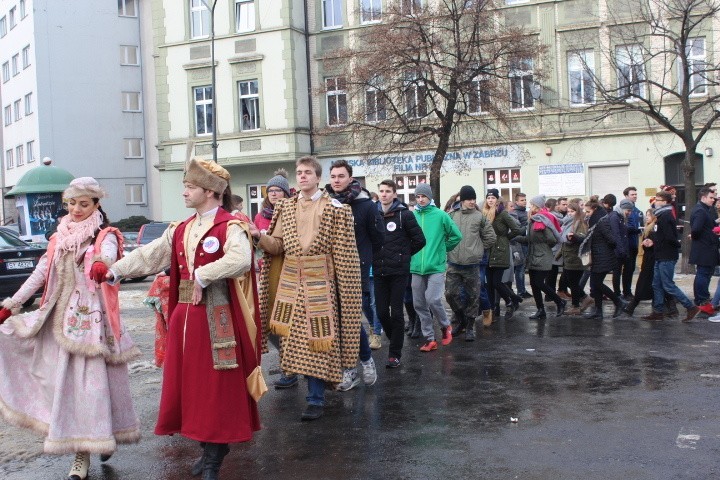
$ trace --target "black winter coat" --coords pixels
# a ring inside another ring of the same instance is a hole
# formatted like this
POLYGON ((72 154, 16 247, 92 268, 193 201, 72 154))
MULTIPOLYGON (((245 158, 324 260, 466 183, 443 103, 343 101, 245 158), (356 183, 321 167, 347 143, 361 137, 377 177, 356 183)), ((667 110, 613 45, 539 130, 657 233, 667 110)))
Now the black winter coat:
POLYGON ((628 255, 629 244, 628 243, 628 231, 624 216, 619 212, 614 210, 608 214, 608 219, 612 234, 615 240, 615 247, 614 251, 616 256, 619 259, 625 259, 628 255))
POLYGON ((656 224, 654 228, 654 248, 656 261, 667 260, 677 261, 679 257, 680 242, 677 229, 677 222, 675 218, 673 207, 670 204, 655 210, 655 214, 657 218, 656 224))
POLYGON ((698 202, 693 209, 690 217, 691 237, 692 238, 689 259, 689 263, 694 265, 716 267, 719 262, 718 245, 718 236, 711 232, 715 225, 712 212, 714 208, 698 202))
MULTIPOLYGON (((419 225, 415 216, 404 203, 396 199, 386 213, 379 209, 386 230, 384 243, 379 250, 374 251, 373 260, 373 276, 409 275, 411 257, 425 246, 426 240, 422 230, 419 225)), ((376 206, 381 210, 381 203, 376 206)))
POLYGON ((616 267, 618 262, 615 252, 617 244, 617 240, 613 234, 608 215, 602 208, 597 208, 588 221, 590 227, 595 226, 590 240, 591 248, 592 263, 590 269, 592 273, 605 273, 613 271, 616 267))
POLYGON ((354 224, 355 236, 361 265, 362 291, 369 291, 369 276, 374 252, 380 250, 384 242, 385 229, 385 225, 381 217, 376 204, 372 201, 364 189, 361 194, 350 203, 354 219, 354 224))

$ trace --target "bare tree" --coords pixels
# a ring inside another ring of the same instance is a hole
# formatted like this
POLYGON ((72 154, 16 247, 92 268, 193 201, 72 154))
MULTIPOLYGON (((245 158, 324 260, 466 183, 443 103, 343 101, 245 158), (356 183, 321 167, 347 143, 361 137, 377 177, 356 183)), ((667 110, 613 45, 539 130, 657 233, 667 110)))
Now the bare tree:
POLYGON ((333 127, 317 133, 335 135, 341 132, 355 149, 375 155, 415 148, 435 149, 430 168, 430 184, 435 198, 440 198, 440 175, 442 164, 456 136, 478 143, 489 139, 500 140, 509 107, 521 108, 533 100, 538 75, 537 60, 543 49, 536 36, 527 35, 522 28, 505 25, 492 0, 437 0, 430 2, 403 0, 398 5, 389 7, 383 14, 382 22, 359 30, 351 39, 351 45, 324 60, 325 71, 342 72, 342 86, 335 80, 324 86, 325 91, 343 91, 347 95, 345 108, 334 102, 327 122, 333 127), (512 77, 517 79, 512 88, 508 80, 512 77))
MULTIPOLYGON (((678 137, 684 146, 685 154, 682 166, 686 204, 691 207, 696 200, 695 169, 696 151, 700 142, 720 117, 720 66, 717 55, 708 54, 708 48, 717 43, 717 32, 713 28, 713 21, 720 13, 720 0, 626 0, 615 4, 615 9, 608 9, 606 20, 602 18, 598 38, 592 41, 599 43, 605 69, 596 74, 580 54, 576 56, 599 98, 593 108, 600 113, 594 120, 603 121, 607 117, 620 113, 635 112, 642 115, 653 125, 678 137)), ((685 222, 682 270, 686 273, 689 248, 689 223, 685 222)), ((691 208, 686 208, 685 215, 689 218, 691 208)), ((571 88, 571 102, 574 93, 571 88)))

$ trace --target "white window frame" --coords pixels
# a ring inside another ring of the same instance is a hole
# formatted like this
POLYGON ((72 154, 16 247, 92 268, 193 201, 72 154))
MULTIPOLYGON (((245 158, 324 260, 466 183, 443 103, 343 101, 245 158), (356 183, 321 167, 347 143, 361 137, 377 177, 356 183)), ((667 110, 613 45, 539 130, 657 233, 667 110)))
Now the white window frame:
POLYGON ((16 7, 12 7, 9 11, 9 22, 10 30, 12 30, 17 24, 15 17, 16 7))
POLYGON ((18 145, 15 149, 15 162, 18 167, 24 165, 24 146, 22 145, 18 145))
POLYGON ((594 50, 590 49, 574 51, 568 52, 567 58, 569 103, 571 107, 581 107, 596 104, 596 93, 593 80, 595 65, 594 50), (579 81, 579 101, 573 101, 573 84, 574 80, 579 81))
POLYGON ((212 135, 216 120, 214 115, 212 101, 213 93, 211 85, 205 85, 203 86, 193 87, 192 91, 194 108, 195 124, 195 134, 198 136, 212 135), (198 113, 202 112, 202 126, 198 120, 198 113), (202 89, 202 99, 198 100, 198 91, 202 89), (207 95, 208 91, 210 92, 210 96, 207 95), (201 132, 201 126, 204 131, 201 132))
POLYGON ((4 108, 4 126, 6 126, 11 125, 12 121, 12 106, 7 104, 4 108))
POLYGON ((472 115, 488 114, 488 109, 483 108, 483 105, 490 102, 490 100, 487 88, 483 88, 483 84, 489 83, 489 79, 487 75, 477 75, 471 82, 472 89, 468 92, 468 96, 466 106, 468 113, 472 115))
POLYGON ((402 14, 405 15, 413 16, 420 12, 424 8, 426 4, 426 0, 400 0, 401 10, 400 8, 402 14))
POLYGON ((12 56, 11 60, 12 70, 12 75, 16 77, 19 73, 19 54, 16 54, 12 56))
POLYGON ((260 105, 259 82, 256 78, 251 80, 245 80, 237 82, 239 104, 238 111, 239 109, 240 131, 255 131, 261 129, 260 105), (245 121, 245 115, 246 107, 248 112, 248 122, 245 121), (255 90, 252 92, 253 85, 255 90))
POLYGON ((33 140, 26 142, 27 158, 27 163, 31 163, 35 161, 34 148, 34 140, 33 140))
POLYGON ((137 0, 118 0, 118 16, 123 17, 130 17, 134 18, 138 17, 138 7, 137 0))
POLYGON ((8 32, 7 25, 7 18, 6 16, 2 16, 1 18, 0 16, 0 38, 1 38, 7 35, 7 30, 8 32))
POLYGON ((248 186, 248 204, 250 216, 251 219, 254 219, 257 214, 262 210, 262 205, 267 194, 267 186, 264 184, 252 184, 248 186))
POLYGON ((254 31, 256 27, 255 21, 256 17, 255 10, 255 0, 235 0, 235 23, 236 33, 241 33, 254 31))
POLYGON ((643 50, 641 45, 637 44, 624 45, 616 46, 615 51, 615 58, 618 92, 619 96, 625 97, 627 102, 634 102, 646 97, 646 77, 644 66, 643 50))
POLYGON ((27 116, 33 113, 32 102, 32 92, 29 93, 24 96, 24 102, 25 116, 27 116))
POLYGON ((123 66, 139 66, 140 59, 139 52, 139 47, 134 45, 120 45, 120 64, 123 66))
POLYGON ((129 138, 124 138, 124 158, 128 159, 132 159, 143 158, 143 139, 138 137, 133 137, 129 138))
POLYGON ((24 0, 20 0, 19 3, 19 8, 20 18, 21 20, 25 18, 27 16, 26 7, 26 1, 24 0))
POLYGON ((515 61, 511 66, 509 74, 510 78, 510 111, 529 111, 534 109, 535 105, 535 99, 533 95, 534 81, 534 61, 530 58, 523 58, 515 61), (513 94, 515 91, 515 86, 519 84, 519 94, 520 92, 519 106, 515 106, 519 103, 513 101, 513 94))
POLYGON ((134 92, 122 91, 122 111, 127 112, 142 112, 142 100, 140 92, 134 92))
POLYGON ((372 81, 373 85, 366 86, 365 93, 365 122, 375 123, 387 120, 387 109, 385 103, 385 99, 383 91, 382 81, 372 81))
POLYGON ((326 102, 327 126, 341 126, 347 124, 348 119, 347 106, 347 101, 346 80, 344 76, 338 76, 334 77, 329 77, 325 78, 326 94, 326 102), (336 120, 331 123, 331 113, 333 113, 336 120))
POLYGON ((423 173, 416 174, 410 173, 412 174, 403 174, 393 175, 393 180, 396 184, 397 188, 396 193, 397 198, 407 204, 411 202, 415 201, 415 191, 419 183, 427 183, 429 179, 427 175, 423 173))
POLYGON ((29 68, 30 64, 30 45, 28 45, 22 49, 22 57, 23 69, 29 68))
POLYGON ((10 64, 9 62, 5 62, 2 66, 3 83, 8 82, 10 79, 10 64))
POLYGON ((210 10, 205 5, 202 0, 189 0, 190 28, 190 35, 192 39, 207 38, 210 36, 210 10), (197 32, 196 22, 199 29, 197 32))
POLYGON ((505 4, 508 5, 513 5, 525 3, 529 2, 529 0, 505 0, 505 4))
POLYGON ((343 24, 343 17, 342 13, 343 4, 343 0, 322 0, 321 3, 322 13, 323 29, 331 29, 342 28, 343 24))
POLYGON ((427 94, 426 96, 427 88, 423 80, 418 73, 407 73, 405 77, 405 87, 403 90, 406 112, 407 119, 422 119, 428 115, 427 94))
MULTIPOLYGON (((701 72, 706 71, 707 67, 706 60, 707 49, 706 48, 706 41, 705 37, 695 37, 689 38, 685 47, 688 63, 688 67, 690 74, 689 97, 695 97, 707 95, 708 91, 708 83, 703 77, 703 73, 692 73, 698 70, 701 72), (701 52, 694 53, 695 47, 701 47, 701 52)), ((678 62, 678 69, 679 87, 681 90, 683 83, 682 66, 681 62, 678 62)))
POLYGON ((146 185, 143 183, 139 184, 125 184, 125 195, 126 205, 142 205, 146 204, 146 185), (139 192, 137 187, 139 187, 140 198, 138 199, 135 198, 135 194, 139 192))
POLYGON ((5 154, 6 160, 6 169, 10 169, 14 168, 13 151, 12 147, 11 149, 6 150, 5 154))
POLYGON ((21 100, 17 99, 13 104, 14 110, 14 121, 19 121, 22 117, 22 115, 20 109, 21 100))
POLYGON ((378 23, 382 21, 382 0, 360 0, 360 8, 361 24, 367 24, 378 23))

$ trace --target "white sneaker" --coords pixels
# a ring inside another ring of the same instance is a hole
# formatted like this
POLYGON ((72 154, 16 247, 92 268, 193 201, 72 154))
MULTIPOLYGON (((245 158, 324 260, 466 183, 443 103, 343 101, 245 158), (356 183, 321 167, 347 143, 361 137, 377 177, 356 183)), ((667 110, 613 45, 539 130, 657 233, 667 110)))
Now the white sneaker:
POLYGON ((377 378, 377 373, 374 361, 371 357, 367 362, 361 362, 363 370, 363 380, 366 386, 372 386, 376 382, 377 378))
POLYGON ((345 369, 343 372, 343 379, 341 383, 337 385, 336 390, 341 391, 348 391, 360 384, 360 380, 357 376, 357 371, 356 367, 351 369, 345 369))
POLYGON ((714 323, 720 322, 720 314, 709 317, 708 320, 710 322, 716 322, 714 323))

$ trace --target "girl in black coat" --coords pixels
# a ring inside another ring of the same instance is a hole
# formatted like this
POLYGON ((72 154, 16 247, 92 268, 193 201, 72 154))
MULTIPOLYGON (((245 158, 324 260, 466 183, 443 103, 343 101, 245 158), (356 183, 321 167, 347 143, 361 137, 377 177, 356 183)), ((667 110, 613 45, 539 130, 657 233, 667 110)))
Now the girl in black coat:
POLYGON ((590 279, 591 295, 595 302, 595 308, 584 314, 585 318, 603 320, 602 304, 603 294, 612 300, 615 305, 614 318, 618 317, 627 303, 620 299, 604 282, 606 275, 614 270, 617 265, 617 258, 615 254, 615 249, 617 245, 617 240, 612 233, 606 210, 597 202, 591 200, 586 203, 584 209, 592 234, 589 230, 589 238, 592 261, 590 269, 591 275, 590 279))

